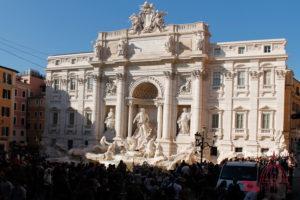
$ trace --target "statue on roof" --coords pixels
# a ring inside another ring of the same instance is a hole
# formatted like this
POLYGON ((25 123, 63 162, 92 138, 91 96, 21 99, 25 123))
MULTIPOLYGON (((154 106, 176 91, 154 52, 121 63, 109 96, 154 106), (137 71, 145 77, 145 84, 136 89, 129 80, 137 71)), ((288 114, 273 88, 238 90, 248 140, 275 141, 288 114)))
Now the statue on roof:
POLYGON ((129 33, 134 34, 139 33, 137 34, 144 33, 149 33, 157 30, 161 32, 164 30, 165 25, 164 21, 164 17, 166 13, 161 11, 155 10, 155 9, 154 5, 147 2, 147 1, 142 5, 141 5, 139 14, 138 15, 134 13, 128 18, 131 20, 132 26, 129 31, 129 33))

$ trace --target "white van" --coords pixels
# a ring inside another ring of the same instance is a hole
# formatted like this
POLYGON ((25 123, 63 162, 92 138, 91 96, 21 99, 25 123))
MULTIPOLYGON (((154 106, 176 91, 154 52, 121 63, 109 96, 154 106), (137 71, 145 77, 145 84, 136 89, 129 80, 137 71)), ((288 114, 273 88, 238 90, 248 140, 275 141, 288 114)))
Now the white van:
POLYGON ((233 183, 233 179, 236 179, 238 184, 240 185, 241 190, 245 192, 246 195, 249 192, 251 192, 253 197, 253 193, 256 197, 257 196, 259 192, 259 167, 256 162, 242 162, 237 161, 233 162, 228 162, 224 164, 221 170, 217 184, 217 188, 224 181, 226 181, 227 190, 229 185, 233 183))

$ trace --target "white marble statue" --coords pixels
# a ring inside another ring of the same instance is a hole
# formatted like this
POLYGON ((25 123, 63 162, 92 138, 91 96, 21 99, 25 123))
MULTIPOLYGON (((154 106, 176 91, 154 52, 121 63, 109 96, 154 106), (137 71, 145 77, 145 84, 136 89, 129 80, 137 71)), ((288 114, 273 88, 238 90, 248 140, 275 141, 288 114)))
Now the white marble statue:
POLYGON ((109 145, 107 150, 105 154, 104 152, 104 156, 105 160, 113 160, 114 158, 116 146, 116 142, 115 141, 109 145))
POLYGON ((158 157, 165 156, 163 154, 163 150, 161 144, 159 143, 157 143, 155 151, 155 153, 154 157, 158 157))
POLYGON ((108 129, 112 129, 113 130, 115 126, 115 116, 113 108, 110 108, 110 109, 109 113, 108 113, 104 123, 105 123, 105 124, 108 129))
POLYGON ((122 40, 119 40, 117 47, 117 55, 120 56, 126 57, 127 55, 127 41, 124 39, 120 39, 122 40))
POLYGON ((158 30, 161 32, 164 30, 165 26, 164 17, 166 13, 161 11, 155 10, 155 9, 154 5, 147 2, 145 2, 141 7, 138 15, 134 13, 129 18, 131 21, 132 26, 131 27, 129 31, 130 34, 143 33, 149 33, 158 30))
POLYGON ((191 116, 192 115, 188 112, 187 108, 183 108, 183 111, 177 121, 177 122, 179 129, 179 134, 189 134, 189 123, 191 116))
POLYGON ((153 158, 155 154, 156 147, 154 143, 155 142, 155 138, 151 138, 153 139, 150 139, 146 145, 144 156, 144 157, 149 158, 153 158))
POLYGON ((199 50, 197 51, 203 50, 204 43, 204 39, 202 33, 197 33, 195 37, 195 50, 199 50))
POLYGON ((165 46, 165 50, 169 53, 174 54, 176 51, 176 42, 174 36, 170 35, 172 36, 168 36, 167 40, 164 45, 165 46))
POLYGON ((99 59, 100 60, 102 60, 103 59, 104 49, 100 41, 96 41, 94 45, 94 47, 95 57, 99 59))
POLYGON ((133 124, 137 123, 137 127, 133 136, 136 140, 137 138, 137 148, 140 149, 145 145, 145 140, 147 143, 147 137, 148 139, 151 135, 152 130, 149 124, 150 122, 149 116, 146 112, 144 108, 141 108, 140 111, 135 117, 133 121, 133 124))

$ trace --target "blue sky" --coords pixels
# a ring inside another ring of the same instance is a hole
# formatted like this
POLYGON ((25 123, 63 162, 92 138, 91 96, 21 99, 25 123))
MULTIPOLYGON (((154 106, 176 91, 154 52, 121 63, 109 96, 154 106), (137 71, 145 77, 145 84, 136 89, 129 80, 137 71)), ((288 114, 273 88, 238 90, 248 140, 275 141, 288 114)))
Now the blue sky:
MULTIPOLYGON (((133 12, 138 12, 139 5, 143 4, 144 0, 29 0, 0 0, 0 65, 11 67, 21 71, 29 68, 33 68, 44 72, 42 66, 46 66, 46 61, 47 55, 75 52, 83 52, 90 51, 92 46, 91 43, 97 37, 97 32, 121 29, 131 27, 128 18, 133 12), (44 53, 40 53, 28 48, 21 48, 25 51, 35 55, 36 57, 31 56, 6 45, 8 44, 13 45, 18 48, 15 44, 21 44, 44 53), (4 49, 39 65, 35 65, 20 59, 2 50, 4 49), (7 44, 7 40, 12 41, 7 44)), ((209 24, 210 28, 212 42, 260 39, 277 38, 286 38, 288 42, 287 45, 287 50, 289 57, 288 64, 290 68, 294 70, 296 77, 300 78, 300 0, 244 0, 184 0, 179 1, 171 0, 152 0, 158 10, 163 10, 167 12, 166 23, 171 24, 189 23, 199 21, 203 21, 209 24)))

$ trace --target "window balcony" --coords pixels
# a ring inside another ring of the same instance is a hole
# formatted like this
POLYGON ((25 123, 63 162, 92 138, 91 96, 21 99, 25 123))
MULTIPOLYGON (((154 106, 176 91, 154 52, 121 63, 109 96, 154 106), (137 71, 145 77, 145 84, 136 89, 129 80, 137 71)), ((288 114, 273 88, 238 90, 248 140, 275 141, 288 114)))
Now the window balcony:
POLYGON ((246 141, 248 138, 248 130, 244 128, 238 128, 234 129, 233 137, 235 140, 239 138, 244 138, 246 141))
POLYGON ((259 129, 258 138, 258 140, 263 140, 265 138, 269 138, 273 139, 274 134, 274 130, 272 129, 259 129))

